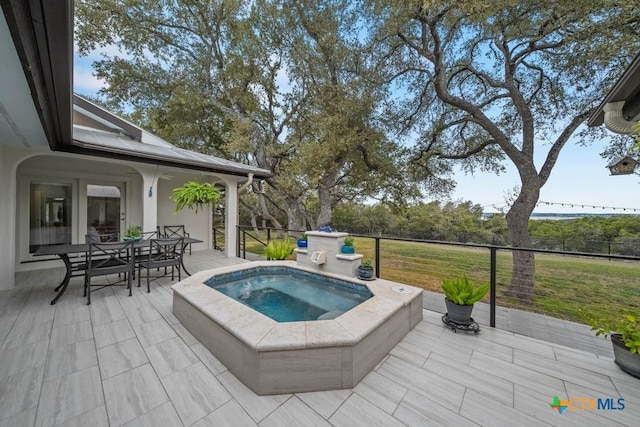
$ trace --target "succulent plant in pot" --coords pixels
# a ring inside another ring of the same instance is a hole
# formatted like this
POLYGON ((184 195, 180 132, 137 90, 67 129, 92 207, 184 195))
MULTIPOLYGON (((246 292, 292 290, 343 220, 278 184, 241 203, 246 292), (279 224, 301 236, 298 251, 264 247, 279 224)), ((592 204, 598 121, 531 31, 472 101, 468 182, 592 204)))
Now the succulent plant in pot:
POLYGON ((307 237, 306 233, 303 233, 298 237, 297 242, 297 246, 300 248, 306 248, 308 245, 307 237))
POLYGON ((341 252, 345 254, 353 254, 355 253, 355 249, 353 245, 354 243, 354 238, 349 236, 348 236, 344 238, 344 240, 343 245, 341 249, 341 252))
POLYGON ((640 378, 640 315, 630 314, 623 314, 620 319, 614 322, 601 320, 597 321, 592 318, 589 323, 596 335, 606 338, 610 336, 613 347, 615 362, 622 370, 637 378, 640 378))
POLYGON ((124 240, 139 240, 141 239, 142 231, 141 227, 137 225, 133 225, 129 227, 128 227, 123 237, 124 240))
POLYGON ((371 280, 373 277, 373 268, 371 264, 371 259, 367 259, 362 261, 362 262, 358 268, 358 277, 361 279, 367 280, 371 280))
POLYGON ((471 281, 464 274, 463 276, 452 280, 443 280, 441 285, 445 295, 445 301, 447 308, 447 313, 450 320, 455 323, 464 325, 471 323, 471 314, 474 304, 479 301, 485 296, 489 289, 489 284, 483 285, 476 289, 471 281))

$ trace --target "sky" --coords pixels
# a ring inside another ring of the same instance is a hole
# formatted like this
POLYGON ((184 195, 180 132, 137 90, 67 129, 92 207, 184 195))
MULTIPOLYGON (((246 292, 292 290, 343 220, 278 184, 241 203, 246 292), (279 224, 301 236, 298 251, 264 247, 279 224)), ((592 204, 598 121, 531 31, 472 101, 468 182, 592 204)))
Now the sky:
MULTIPOLYGON (((584 147, 569 141, 562 151, 548 181, 541 191, 540 201, 533 213, 557 213, 620 214, 631 213, 640 214, 640 177, 636 175, 611 176, 606 166, 608 162, 599 155, 607 145, 607 140, 593 142, 590 146, 584 147)), ((452 201, 470 201, 483 207, 484 212, 498 212, 506 206, 506 195, 520 183, 516 168, 506 163, 507 172, 499 175, 481 172, 469 175, 457 170, 453 177, 457 184, 450 197, 452 201)), ((105 83, 99 80, 93 75, 92 62, 101 58, 96 54, 81 58, 76 54, 74 60, 74 91, 79 94, 95 96, 105 83)), ((538 155, 543 156, 547 153, 542 146, 538 151, 538 155)))

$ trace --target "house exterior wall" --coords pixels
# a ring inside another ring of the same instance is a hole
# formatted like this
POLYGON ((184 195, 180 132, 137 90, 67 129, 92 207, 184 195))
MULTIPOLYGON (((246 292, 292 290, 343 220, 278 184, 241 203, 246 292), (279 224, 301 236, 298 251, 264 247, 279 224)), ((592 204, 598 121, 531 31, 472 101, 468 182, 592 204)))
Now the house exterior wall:
MULTIPOLYGON (((16 223, 16 181, 15 166, 20 156, 11 150, 7 150, 0 146, 0 185, 2 189, 0 192, 0 240, 7 245, 13 246, 16 239, 15 225, 16 223)), ((4 290, 13 289, 15 282, 15 251, 11 250, 4 250, 2 256, 0 256, 0 290, 4 290)))
MULTIPOLYGON (((14 248, 0 258, 0 289, 13 289, 15 272, 54 267, 60 267, 62 263, 58 260, 44 261, 29 254, 30 183, 35 182, 69 183, 72 187, 72 243, 82 242, 86 233, 87 219, 87 183, 108 184, 114 182, 123 183, 126 188, 124 225, 120 227, 122 234, 129 225, 141 225, 145 231, 155 230, 155 226, 184 224, 191 236, 204 241, 193 245, 193 250, 212 248, 212 209, 208 206, 196 215, 192 210, 186 209, 174 214, 175 204, 169 197, 174 189, 190 179, 201 179, 200 173, 186 170, 170 169, 160 169, 154 165, 141 164, 62 153, 22 151, 18 153, 0 146, 0 176, 3 190, 0 194, 0 237, 6 242, 14 242, 14 248), (149 198, 149 188, 152 183, 153 189, 149 198)), ((204 177, 218 183, 222 180, 229 186, 226 190, 227 194, 237 198, 237 178, 230 176, 204 177)), ((232 214, 232 219, 225 222, 233 228, 234 237, 237 217, 237 200, 225 211, 232 214)), ((235 256, 235 245, 227 249, 229 256, 235 256)))
POLYGON ((204 211, 200 211, 196 214, 194 210, 185 208, 175 213, 175 203, 170 199, 173 189, 181 186, 189 180, 200 179, 200 175, 184 174, 171 174, 172 179, 159 179, 157 184, 158 192, 158 209, 157 213, 158 223, 162 230, 165 225, 184 225, 186 230, 190 235, 190 237, 202 240, 204 242, 192 245, 192 250, 204 250, 212 247, 212 237, 211 223, 212 211, 210 206, 205 206, 204 211))

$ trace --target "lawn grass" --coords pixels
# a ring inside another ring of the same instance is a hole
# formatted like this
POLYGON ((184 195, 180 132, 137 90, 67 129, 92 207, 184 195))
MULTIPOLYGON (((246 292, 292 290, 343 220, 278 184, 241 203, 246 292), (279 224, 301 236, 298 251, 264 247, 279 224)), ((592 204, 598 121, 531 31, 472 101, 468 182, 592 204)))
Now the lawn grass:
MULTIPOLYGON (((497 301, 500 306, 512 307, 574 321, 585 324, 590 317, 616 321, 623 312, 637 312, 640 305, 640 262, 587 258, 568 255, 536 254, 536 267, 533 302, 525 303, 503 296, 511 280, 512 256, 510 251, 501 250, 497 252, 497 301)), ((384 240, 380 241, 380 278, 420 287, 424 289, 441 293, 440 284, 444 278, 451 279, 465 274, 476 284, 488 283, 490 279, 490 254, 489 249, 384 240)), ((355 237, 355 250, 374 262, 374 238, 355 237)), ((258 252, 259 243, 255 242, 250 247, 248 239, 247 251, 258 252)), ((485 302, 490 301, 487 295, 485 302)))

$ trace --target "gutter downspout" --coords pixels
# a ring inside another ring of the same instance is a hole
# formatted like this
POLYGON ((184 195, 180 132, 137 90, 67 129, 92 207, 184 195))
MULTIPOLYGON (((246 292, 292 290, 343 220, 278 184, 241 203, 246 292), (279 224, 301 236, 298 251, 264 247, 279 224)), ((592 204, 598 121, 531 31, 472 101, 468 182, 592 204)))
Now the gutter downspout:
POLYGON ((623 116, 622 110, 625 103, 625 101, 620 101, 616 102, 607 103, 603 108, 604 114, 604 125, 610 130, 615 133, 628 135, 636 133, 634 127, 636 123, 631 121, 627 121, 623 116))

